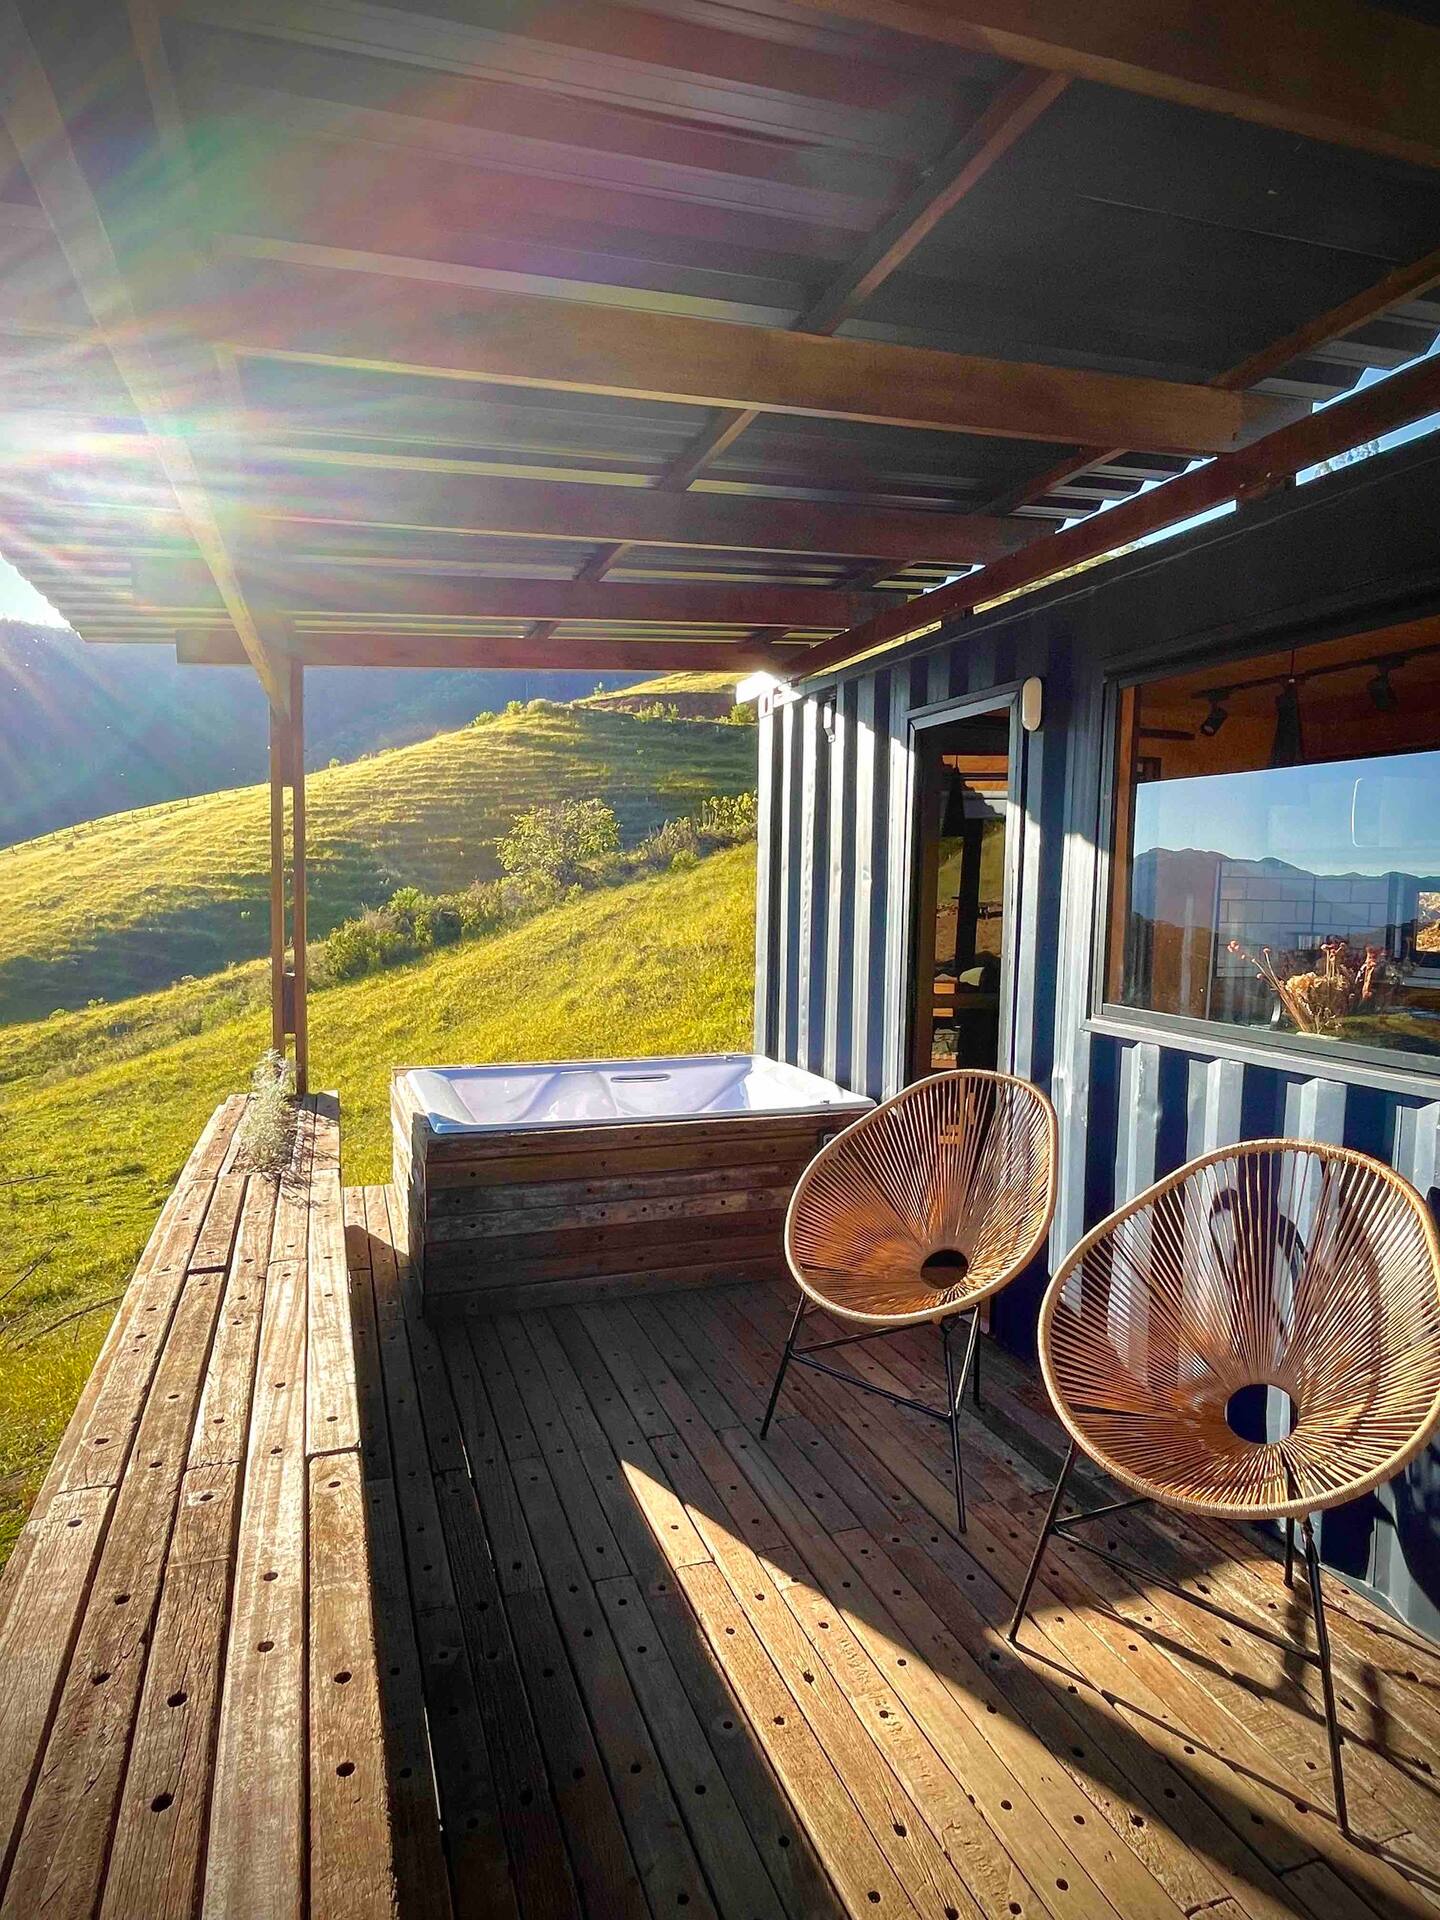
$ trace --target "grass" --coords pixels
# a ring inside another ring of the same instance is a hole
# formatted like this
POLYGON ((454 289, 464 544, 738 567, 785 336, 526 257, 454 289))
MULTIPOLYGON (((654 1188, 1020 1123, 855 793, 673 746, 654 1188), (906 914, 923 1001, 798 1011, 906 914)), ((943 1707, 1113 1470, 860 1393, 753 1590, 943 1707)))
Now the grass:
MULTIPOLYGON (((493 842, 529 806, 559 798, 599 796, 613 805, 628 843, 670 817, 695 812, 707 793, 742 791, 756 783, 754 732, 705 721, 645 722, 628 713, 546 705, 313 774, 308 782, 310 927, 313 939, 407 883, 431 892, 455 889, 496 872, 493 842)), ((117 815, 0 852, 0 1025, 147 993, 264 953, 268 934, 268 793, 259 785, 117 815)))
MULTIPOLYGON (((110 1311, 189 1150, 217 1101, 244 1086, 269 1037, 263 967, 250 965, 112 1007, 87 1009, 0 1033, 0 1561, 17 1532, 105 1333, 110 1311), (63 1317, 92 1308, 53 1333, 43 1332, 63 1317)), ((383 1181, 389 1174, 388 1079, 396 1065, 739 1049, 750 1044, 755 849, 744 846, 710 856, 694 868, 587 895, 511 930, 312 997, 312 1078, 341 1093, 345 1182, 383 1181)))
POLYGON ((731 672, 675 672, 661 675, 621 688, 590 696, 582 705, 602 704, 618 698, 631 700, 642 697, 657 699, 688 693, 711 693, 728 692, 732 695, 742 676, 731 672))

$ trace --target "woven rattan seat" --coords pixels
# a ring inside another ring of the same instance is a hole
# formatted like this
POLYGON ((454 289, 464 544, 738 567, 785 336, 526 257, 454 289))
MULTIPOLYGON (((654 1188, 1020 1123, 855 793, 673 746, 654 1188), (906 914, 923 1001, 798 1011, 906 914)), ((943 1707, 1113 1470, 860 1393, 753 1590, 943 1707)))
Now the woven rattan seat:
POLYGON ((940 1325, 947 1391, 944 1410, 893 1395, 885 1396, 947 1422, 951 1431, 959 1525, 964 1528, 963 1480, 957 1422, 966 1383, 973 1371, 978 1401, 978 1308, 1025 1268, 1045 1239, 1055 1201, 1056 1121, 1050 1102, 1038 1089, 1013 1075, 968 1069, 923 1080, 880 1105, 822 1149, 796 1186, 787 1218, 785 1246, 801 1295, 761 1431, 766 1432, 791 1360, 877 1392, 883 1390, 812 1357, 828 1348, 928 1320, 940 1325), (804 1315, 816 1308, 865 1329, 806 1349, 795 1344, 804 1315), (951 1322, 969 1313, 971 1334, 958 1376, 950 1341, 951 1322))
POLYGON ((1027 1081, 994 1072, 967 1069, 921 1081, 879 1106, 821 1151, 797 1184, 786 1223, 786 1253, 801 1290, 817 1305, 846 1318, 889 1327, 966 1312, 1003 1288, 1037 1251, 1053 1215, 1056 1123, 1050 1101, 1027 1081))
POLYGON ((1263 1140, 1205 1156, 1149 1190, 1082 1240, 1055 1277, 1042 1305, 1039 1340, 1046 1382, 1061 1420, 1086 1453, 1132 1490, 1183 1508, 1227 1519, 1298 1517, 1349 1500, 1393 1476, 1422 1446, 1440 1418, 1440 1254, 1428 1209, 1413 1188, 1386 1166, 1360 1153, 1335 1147, 1263 1140), (1234 1396, 1260 1384, 1289 1396, 1294 1430, 1257 1446, 1225 1418, 1234 1396))
POLYGON ((1077 1447, 1140 1499, 1227 1520, 1284 1520, 1287 1534, 1287 1583, 1292 1579, 1293 1521, 1301 1524, 1325 1691, 1338 1816, 1345 1825, 1345 1801, 1313 1513, 1355 1498, 1391 1478, 1424 1446, 1440 1421, 1440 1241, 1424 1199, 1390 1168, 1360 1152, 1323 1144, 1267 1139, 1226 1148, 1192 1161, 1112 1214, 1080 1242, 1054 1276, 1041 1307, 1038 1342, 1046 1384, 1072 1444, 1010 1631, 1017 1632, 1049 1533, 1073 1527, 1088 1516, 1058 1519, 1065 1481, 1077 1447))

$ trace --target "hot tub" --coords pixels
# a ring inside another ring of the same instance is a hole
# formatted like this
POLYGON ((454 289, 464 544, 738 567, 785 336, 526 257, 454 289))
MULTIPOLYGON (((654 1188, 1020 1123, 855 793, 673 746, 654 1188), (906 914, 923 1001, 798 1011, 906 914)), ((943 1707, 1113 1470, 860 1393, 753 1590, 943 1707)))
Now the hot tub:
POLYGON ((624 1292, 718 1283, 783 1272, 780 1229, 797 1176, 822 1144, 872 1104, 821 1077, 758 1055, 737 1054, 399 1070, 392 1085, 395 1186, 405 1196, 410 1256, 427 1300, 492 1311, 624 1292))

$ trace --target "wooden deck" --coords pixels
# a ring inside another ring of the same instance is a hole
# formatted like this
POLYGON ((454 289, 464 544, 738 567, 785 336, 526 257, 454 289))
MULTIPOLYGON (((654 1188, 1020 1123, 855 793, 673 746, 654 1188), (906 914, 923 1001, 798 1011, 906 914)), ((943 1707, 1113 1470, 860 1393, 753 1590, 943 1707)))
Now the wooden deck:
MULTIPOLYGON (((791 1302, 779 1283, 666 1294, 429 1326, 414 1312, 386 1188, 340 1191, 333 1108, 308 1102, 291 1175, 280 1184, 234 1171, 234 1105, 217 1114, 166 1209, 0 1590, 0 1834, 4 1915, 487 1915, 824 1920, 827 1915, 1102 1916, 1429 1916, 1440 1903, 1440 1653, 1331 1582, 1356 1845, 1335 1829, 1317 1679, 1288 1649, 1287 1626, 1309 1624, 1270 1554, 1244 1535, 1120 1515, 1103 1536, 1188 1586, 1184 1601, 1062 1546, 1048 1564, 1020 1654, 1001 1634, 1049 1488, 1039 1469, 1057 1434, 1028 1374, 986 1348, 986 1420, 968 1422, 970 1530, 954 1538, 944 1430, 813 1373, 795 1378, 766 1444, 756 1426, 791 1302)), ((857 1367, 905 1391, 935 1392, 935 1357, 920 1334, 850 1349, 857 1367)))

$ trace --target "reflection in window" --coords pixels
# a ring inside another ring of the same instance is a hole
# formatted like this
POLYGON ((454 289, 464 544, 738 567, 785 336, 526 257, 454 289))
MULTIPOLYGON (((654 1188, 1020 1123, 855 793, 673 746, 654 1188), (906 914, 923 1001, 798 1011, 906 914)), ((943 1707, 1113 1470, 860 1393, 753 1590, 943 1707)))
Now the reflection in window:
POLYGON ((1301 1049, 1383 1048, 1440 1055, 1440 622, 1432 621, 1344 642, 1320 644, 1125 689, 1121 696, 1106 998, 1124 1006, 1284 1036, 1301 1049))

